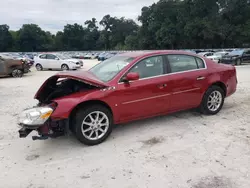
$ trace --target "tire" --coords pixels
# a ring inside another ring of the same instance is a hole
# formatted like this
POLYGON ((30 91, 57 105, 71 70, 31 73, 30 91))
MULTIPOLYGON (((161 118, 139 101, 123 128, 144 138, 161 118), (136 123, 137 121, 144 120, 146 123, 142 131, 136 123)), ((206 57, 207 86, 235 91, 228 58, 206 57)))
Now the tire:
POLYGON ((200 106, 199 108, 201 112, 201 113, 209 115, 214 115, 218 113, 221 109, 223 107, 225 96, 225 94, 222 88, 218 86, 214 85, 209 88, 208 89, 204 95, 200 106), (217 96, 218 98, 217 100, 213 101, 214 100, 213 97, 214 97, 217 96), (216 101, 218 102, 215 102, 216 101))
POLYGON ((238 59, 237 58, 235 66, 236 65, 241 65, 241 61, 242 60, 238 59))
POLYGON ((82 143, 90 146, 99 144, 106 140, 111 133, 112 132, 113 124, 113 118, 112 114, 109 109, 101 105, 90 105, 92 106, 87 106, 78 110, 76 113, 73 123, 72 127, 72 131, 76 136, 78 140, 82 143), (95 122, 97 117, 97 112, 98 114, 99 120, 103 118, 105 119, 101 120, 102 125, 95 122), (93 121, 91 121, 90 115, 93 119, 93 121), (97 135, 99 135, 99 138, 96 138, 97 135), (86 124, 82 123, 84 122, 88 123, 86 124))
POLYGON ((63 71, 68 70, 69 70, 69 68, 67 64, 63 64, 61 67, 61 68, 63 71))
POLYGON ((17 78, 21 78, 23 75, 23 71, 18 69, 14 69, 11 74, 12 77, 17 78))
POLYGON ((40 64, 36 64, 36 67, 37 71, 42 71, 43 69, 42 65, 40 64))

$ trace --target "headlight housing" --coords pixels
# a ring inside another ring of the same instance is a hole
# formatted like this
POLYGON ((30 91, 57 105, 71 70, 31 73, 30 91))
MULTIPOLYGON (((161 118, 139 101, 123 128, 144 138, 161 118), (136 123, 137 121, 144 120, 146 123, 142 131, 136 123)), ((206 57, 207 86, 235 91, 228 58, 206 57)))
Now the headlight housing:
POLYGON ((27 125, 31 126, 35 126, 44 124, 49 118, 53 112, 53 109, 51 107, 47 106, 43 107, 38 107, 26 110, 21 113, 19 117, 19 124, 27 125))

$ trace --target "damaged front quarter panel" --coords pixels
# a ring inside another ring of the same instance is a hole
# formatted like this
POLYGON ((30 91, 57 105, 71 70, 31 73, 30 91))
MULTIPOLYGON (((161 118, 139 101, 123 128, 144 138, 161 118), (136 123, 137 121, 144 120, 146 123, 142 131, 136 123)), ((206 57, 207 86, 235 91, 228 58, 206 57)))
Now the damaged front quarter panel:
POLYGON ((33 130, 37 131, 39 136, 33 136, 33 140, 40 139, 46 139, 49 137, 56 137, 64 135, 68 132, 70 124, 70 116, 73 110, 79 105, 81 105, 85 102, 94 101, 98 100, 104 102, 106 97, 109 92, 108 91, 114 90, 114 88, 99 81, 94 78, 88 73, 84 76, 82 76, 83 72, 75 73, 60 73, 47 79, 37 92, 35 98, 40 102, 36 108, 40 107, 53 106, 53 111, 48 120, 43 124, 33 129, 31 129, 25 125, 22 125, 23 128, 19 130, 20 137, 25 137, 33 130), (103 89, 107 91, 107 92, 103 92, 103 89))

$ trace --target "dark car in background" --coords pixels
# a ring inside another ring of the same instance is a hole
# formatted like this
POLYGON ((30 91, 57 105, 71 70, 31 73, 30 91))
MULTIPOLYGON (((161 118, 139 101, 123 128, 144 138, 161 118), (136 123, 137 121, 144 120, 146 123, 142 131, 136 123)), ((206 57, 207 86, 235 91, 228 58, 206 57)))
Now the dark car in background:
POLYGON ((240 50, 235 50, 231 52, 224 56, 222 56, 221 61, 220 59, 219 63, 228 64, 237 65, 241 65, 243 63, 250 63, 250 49, 244 49, 240 50))

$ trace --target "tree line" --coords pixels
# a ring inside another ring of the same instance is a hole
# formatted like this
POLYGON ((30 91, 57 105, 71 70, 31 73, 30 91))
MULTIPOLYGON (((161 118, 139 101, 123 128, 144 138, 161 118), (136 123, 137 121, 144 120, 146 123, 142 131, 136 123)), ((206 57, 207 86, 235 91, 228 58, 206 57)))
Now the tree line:
POLYGON ((250 0, 162 0, 149 6, 146 6, 141 9, 141 14, 138 16, 139 24, 131 19, 113 17, 109 15, 105 15, 99 23, 95 18, 86 21, 84 26, 77 24, 78 23, 65 25, 63 31, 59 31, 55 34, 45 31, 36 24, 24 24, 19 30, 15 31, 10 30, 7 24, 0 25, 0 51, 4 52, 7 51, 64 51, 109 50, 168 49, 187 49, 210 48, 238 48, 250 46, 250 0))

